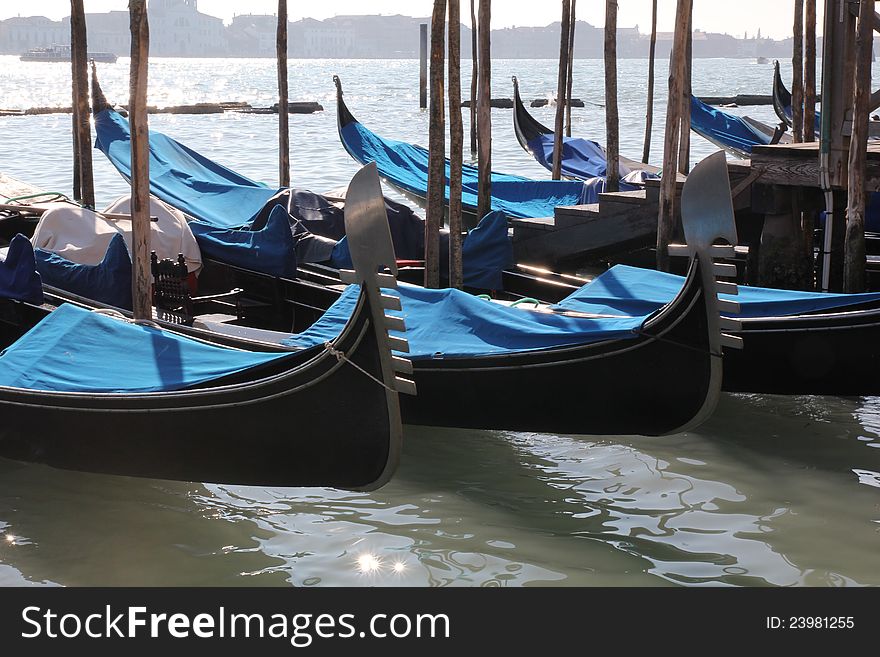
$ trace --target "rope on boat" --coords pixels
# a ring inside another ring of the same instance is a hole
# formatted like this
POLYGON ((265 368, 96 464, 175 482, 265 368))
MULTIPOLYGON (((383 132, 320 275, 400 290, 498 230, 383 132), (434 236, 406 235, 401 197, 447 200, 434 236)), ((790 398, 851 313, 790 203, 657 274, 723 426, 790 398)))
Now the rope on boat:
POLYGON ((336 357, 337 361, 341 363, 346 362, 375 382, 390 392, 398 392, 395 388, 389 386, 384 382, 371 374, 347 357, 344 351, 334 348, 331 342, 325 342, 324 345, 325 349, 332 355, 336 357))
POLYGON ((69 197, 60 192, 48 191, 22 195, 8 198, 4 201, 9 204, 25 200, 47 196, 53 197, 46 202, 52 202, 58 200, 69 200, 69 197))

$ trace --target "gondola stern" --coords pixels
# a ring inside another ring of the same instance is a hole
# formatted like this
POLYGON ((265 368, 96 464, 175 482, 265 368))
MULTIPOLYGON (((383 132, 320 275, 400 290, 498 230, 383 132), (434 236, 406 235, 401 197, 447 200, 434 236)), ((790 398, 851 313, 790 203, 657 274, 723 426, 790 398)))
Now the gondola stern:
POLYGON ((102 111, 108 109, 113 109, 112 105, 108 102, 98 81, 96 65, 93 59, 91 63, 91 85, 92 107, 92 113, 96 116, 102 111))

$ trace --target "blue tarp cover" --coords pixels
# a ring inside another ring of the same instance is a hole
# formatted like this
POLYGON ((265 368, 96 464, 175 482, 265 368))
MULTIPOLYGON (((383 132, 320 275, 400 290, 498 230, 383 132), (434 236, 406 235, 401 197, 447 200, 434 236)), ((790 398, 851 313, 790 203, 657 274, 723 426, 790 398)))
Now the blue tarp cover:
POLYGON ((738 116, 721 111, 704 103, 695 96, 691 96, 691 128, 698 134, 709 140, 750 154, 753 146, 770 144, 770 137, 754 130, 738 116))
POLYGON ((43 302, 42 282, 39 272, 37 274, 34 251, 31 243, 24 235, 18 234, 12 238, 5 259, 0 261, 0 297, 39 304, 43 302))
MULTIPOLYGON (((587 313, 642 316, 654 311, 670 301, 681 289, 685 279, 677 275, 623 265, 616 265, 557 304, 556 308, 587 313)), ((816 311, 840 309, 853 305, 880 300, 880 293, 852 294, 840 294, 794 291, 745 286, 739 286, 739 296, 719 295, 723 298, 738 302, 742 308, 739 317, 770 317, 787 316, 816 311)))
MULTIPOLYGON (((542 313, 497 304, 455 289, 435 290, 401 284, 394 292, 401 297, 402 311, 400 315, 405 319, 410 350, 406 357, 415 360, 462 357, 512 353, 589 343, 603 340, 634 338, 646 317, 597 319, 568 317, 560 314, 542 313)), ((353 310, 358 294, 357 286, 348 286, 342 295, 318 321, 306 331, 287 340, 287 345, 309 347, 322 343, 337 335, 353 310)))
POLYGON ((132 263, 123 236, 117 233, 111 240, 102 261, 96 265, 85 265, 72 262, 55 253, 41 249, 35 249, 37 270, 46 284, 65 290, 74 294, 116 307, 130 310, 132 306, 132 263))
MULTIPOLYGON (((423 197, 427 194, 428 168, 428 151, 424 148, 403 142, 383 139, 356 121, 349 124, 342 129, 343 140, 351 150, 353 157, 363 163, 376 162, 380 175, 399 188, 423 197)), ((584 202, 584 183, 576 181, 535 180, 518 176, 492 172, 491 177, 491 209, 503 211, 507 216, 517 218, 554 216, 554 207, 580 204, 584 202)), ((462 202, 464 207, 473 211, 477 206, 478 169, 465 164, 462 171, 462 202)), ((449 163, 447 159, 445 173, 448 184, 449 163)), ((447 183, 444 197, 450 197, 447 183)))
MULTIPOLYGON (((462 244, 463 284, 468 287, 490 290, 503 290, 503 271, 513 265, 514 260, 512 243, 508 236, 508 222, 503 212, 495 211, 486 215, 475 228, 469 231, 462 244)), ((331 266, 342 269, 349 269, 353 266, 346 238, 342 238, 334 248, 330 262, 331 266)), ((440 274, 442 279, 448 280, 449 250, 449 231, 443 230, 440 235, 440 274)), ((418 260, 424 258, 424 231, 419 242, 420 246, 413 257, 418 260)), ((399 258, 407 259, 398 253, 399 258)))
POLYGON ((259 230, 231 230, 216 228, 201 222, 190 222, 190 227, 198 241, 202 254, 226 263, 275 276, 291 278, 296 276, 295 239, 291 232, 287 211, 281 206, 276 206, 272 210, 264 227, 259 230))
MULTIPOLYGON (((149 131, 149 148, 150 189, 152 194, 201 221, 218 228, 240 228, 246 226, 278 190, 251 180, 205 157, 161 133, 149 131)), ((114 110, 104 109, 95 116, 96 139, 95 146, 103 152, 126 179, 131 180, 131 160, 129 122, 114 110)))
MULTIPOLYGON (((597 142, 581 138, 563 137, 563 142, 561 170, 563 176, 580 180, 584 180, 606 175, 607 161, 605 152, 597 142)), ((541 134, 527 143, 537 161, 548 170, 552 170, 554 146, 554 134, 541 134)))
POLYGON ((135 325, 92 312, 65 303, 0 354, 0 385, 36 390, 78 392, 142 392, 179 390, 239 372, 286 357, 291 354, 261 353, 235 350, 203 343, 151 327, 135 325))

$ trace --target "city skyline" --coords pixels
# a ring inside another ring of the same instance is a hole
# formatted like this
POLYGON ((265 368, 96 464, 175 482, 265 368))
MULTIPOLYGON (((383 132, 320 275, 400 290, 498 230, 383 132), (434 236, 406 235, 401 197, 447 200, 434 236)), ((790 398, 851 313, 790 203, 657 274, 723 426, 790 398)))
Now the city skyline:
MULTIPOLYGON (((694 0, 694 28, 709 32, 754 36, 760 28, 762 36, 780 39, 790 37, 793 14, 792 3, 761 0, 739 0, 736 12, 713 0, 694 0)), ((420 17, 430 16, 433 3, 429 0, 373 0, 367 4, 360 0, 325 0, 317 6, 310 4, 306 11, 301 11, 302 3, 289 3, 288 13, 291 21, 309 18, 320 20, 339 15, 399 14, 420 17)), ((494 29, 516 26, 544 26, 559 20, 560 8, 556 2, 525 8, 516 1, 500 2, 493 3, 492 25, 494 29)), ((228 24, 235 14, 275 14, 278 0, 202 0, 197 4, 200 12, 221 18, 228 24)), ((69 15, 69 3, 58 0, 30 0, 26 3, 17 2, 0 4, 0 20, 18 16, 45 16, 56 21, 69 15)), ((650 0, 619 0, 618 26, 623 27, 638 27, 642 33, 650 32, 651 8, 650 0)), ((600 0, 582 0, 577 6, 577 18, 600 28, 604 23, 604 2, 600 0)), ((675 2, 671 0, 660 0, 658 8, 658 31, 670 31, 674 28, 675 2)), ((85 11, 91 13, 127 10, 127 0, 85 0, 85 11)), ((468 3, 462 3, 463 22, 468 22, 468 3)), ((818 20, 821 33, 822 9, 820 5, 818 20)))

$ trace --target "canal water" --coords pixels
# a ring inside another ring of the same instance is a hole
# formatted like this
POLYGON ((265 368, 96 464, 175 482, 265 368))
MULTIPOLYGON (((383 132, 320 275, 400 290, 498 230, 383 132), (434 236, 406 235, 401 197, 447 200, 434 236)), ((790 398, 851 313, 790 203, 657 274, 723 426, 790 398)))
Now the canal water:
MULTIPOLYGON (((375 586, 670 585, 880 585, 880 398, 790 397, 724 394, 715 416, 697 431, 660 438, 552 435, 407 427, 401 467, 391 483, 369 495, 319 488, 264 488, 194 484, 72 473, 0 459, 0 585, 371 585, 375 586)), ((335 130, 333 73, 341 76, 351 112, 378 134, 426 145, 428 116, 418 109, 417 60, 296 60, 290 62, 291 99, 321 101, 326 112, 291 117, 293 185, 321 192, 347 185, 357 167, 340 145, 335 130)), ((150 67, 150 103, 160 106, 235 99, 266 107, 276 101, 273 59, 156 59, 150 67)), ((151 126, 250 177, 272 183, 277 177, 277 115, 151 115, 151 126)), ((51 190, 70 191, 70 115, 0 118, 0 171, 51 190)), ((15 57, 0 57, 0 108, 69 105, 69 65, 22 63, 15 57)), ((693 91, 698 94, 769 93, 773 67, 748 60, 695 60, 693 91)), ((644 132, 646 61, 619 61, 621 153, 639 159, 644 132)), ((573 134, 604 142, 603 75, 601 60, 577 60, 573 93, 587 104, 573 110, 573 134)), ((524 99, 549 97, 556 86, 553 60, 501 60, 493 63, 493 96, 511 96, 510 75, 518 75, 524 99)), ((493 169, 535 177, 547 177, 514 140, 510 109, 493 109, 493 169)), ((128 59, 98 66, 102 84, 110 102, 127 103, 128 59)), ((126 184, 97 151, 94 172, 100 206, 126 192, 126 184)), ((659 61, 651 162, 660 163, 666 102, 666 60, 659 61)), ((772 107, 749 107, 730 110, 774 124, 772 107)), ((715 149, 693 134, 692 161, 715 149)), ((553 109, 532 109, 540 121, 552 125, 553 109)), ((277 429, 295 435, 297 418, 277 429)), ((621 398, 620 414, 637 412, 621 398)), ((246 440, 248 426, 236 427, 246 440)))

